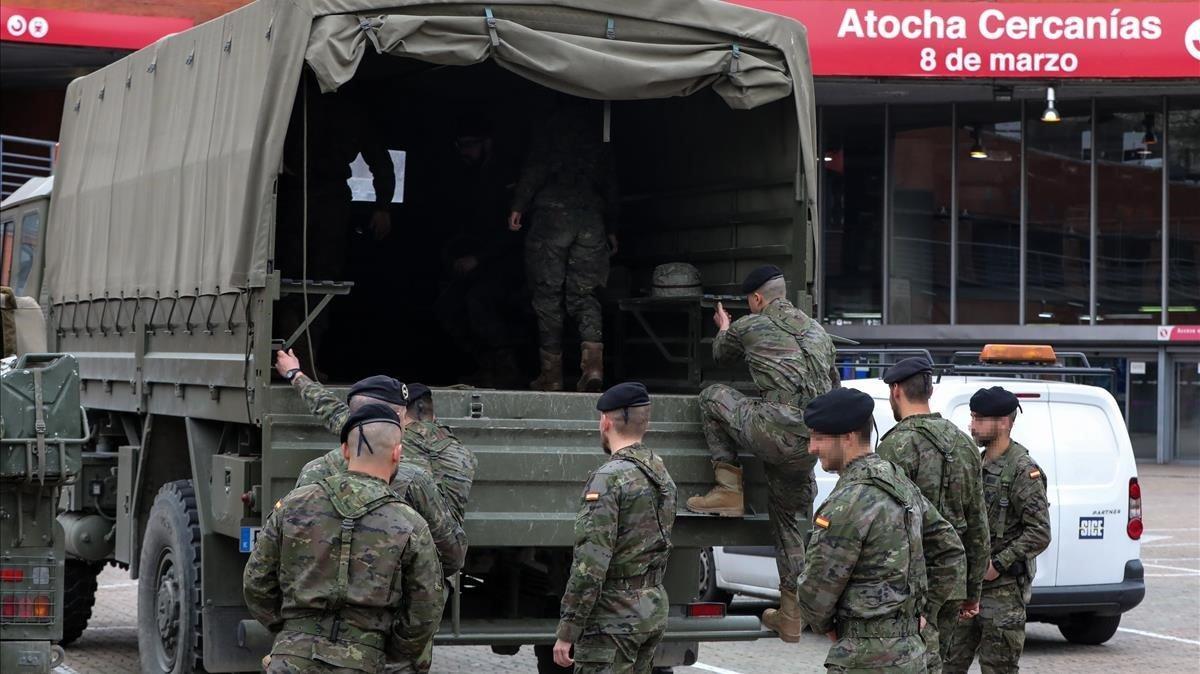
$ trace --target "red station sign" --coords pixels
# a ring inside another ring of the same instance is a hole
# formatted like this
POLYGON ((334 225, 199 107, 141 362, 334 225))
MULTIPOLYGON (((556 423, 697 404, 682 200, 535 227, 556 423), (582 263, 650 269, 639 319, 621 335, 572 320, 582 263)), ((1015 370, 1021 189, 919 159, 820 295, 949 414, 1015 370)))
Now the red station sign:
POLYGON ((185 30, 195 25, 192 20, 181 18, 140 16, 27 8, 5 5, 0 7, 0 40, 10 42, 135 50, 146 46, 168 34, 185 30))
POLYGON ((813 68, 815 76, 1036 78, 1041 79, 1099 78, 1200 78, 1200 2, 1193 0, 1174 2, 920 2, 813 0, 729 0, 738 4, 795 18, 806 25, 813 68))

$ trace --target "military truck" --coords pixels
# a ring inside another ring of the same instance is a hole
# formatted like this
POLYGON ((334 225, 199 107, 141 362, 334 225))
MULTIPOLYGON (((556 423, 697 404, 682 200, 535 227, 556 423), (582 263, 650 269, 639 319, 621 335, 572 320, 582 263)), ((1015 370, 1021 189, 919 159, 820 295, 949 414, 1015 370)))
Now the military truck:
POLYGON ((87 422, 79 402, 79 372, 75 360, 67 354, 45 354, 41 315, 33 298, 17 297, 11 287, 0 286, 0 671, 44 674, 63 661, 63 650, 57 643, 64 639, 64 584, 66 531, 56 518, 60 494, 70 489, 80 474, 81 449, 88 437, 87 422))
MULTIPOLYGON (((710 295, 733 294, 746 271, 767 261, 782 266, 801 306, 811 307, 815 178, 813 93, 804 28, 792 20, 709 0, 656 0, 617 6, 598 0, 501 0, 486 4, 450 0, 258 0, 225 16, 160 41, 73 83, 68 87, 39 288, 52 349, 76 356, 91 435, 80 484, 59 517, 81 531, 66 547, 84 580, 105 561, 127 566, 138 588, 139 649, 144 672, 226 672, 256 669, 272 638, 246 613, 239 580, 264 512, 293 486, 300 467, 335 445, 290 386, 272 377, 273 349, 291 345, 327 314, 344 341, 327 367, 352 375, 379 371, 436 385, 453 382, 433 324, 436 254, 422 237, 441 230, 428 174, 429 138, 445 137, 447 119, 483 111, 519 145, 558 96, 590 98, 604 110, 594 131, 612 144, 623 194, 622 242, 606 292, 608 379, 642 379, 656 396, 650 444, 662 454, 679 488, 679 502, 708 488, 712 473, 694 396, 705 381, 738 379, 738 372, 716 370, 707 357, 712 296, 642 297, 655 265, 671 261, 695 264, 710 295), (345 278, 321 278, 305 272, 327 252, 307 246, 320 227, 340 226, 317 217, 310 194, 330 159, 308 151, 351 121, 322 112, 357 86, 356 104, 386 115, 378 137, 403 158, 403 203, 392 205, 393 236, 379 243, 362 234, 345 278), (298 296, 304 300, 304 323, 282 331, 274 315, 298 296), (280 269, 281 245, 307 247, 301 274, 280 269)), ((479 459, 465 525, 471 548, 436 643, 486 645, 507 654, 532 644, 547 672, 559 598, 569 574, 574 517, 587 473, 601 462, 593 394, 435 387, 437 412, 479 459)), ((696 603, 701 551, 713 546, 762 545, 770 540, 761 465, 746 464, 751 515, 741 521, 679 514, 667 582, 673 605, 659 665, 694 662, 698 642, 769 637, 754 616, 725 615, 723 607, 696 603)))

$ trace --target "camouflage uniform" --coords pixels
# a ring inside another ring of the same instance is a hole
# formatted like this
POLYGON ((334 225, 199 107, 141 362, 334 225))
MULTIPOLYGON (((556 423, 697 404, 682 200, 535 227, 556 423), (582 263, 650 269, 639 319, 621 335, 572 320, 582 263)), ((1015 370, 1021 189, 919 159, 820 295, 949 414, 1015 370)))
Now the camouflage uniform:
POLYGON ((266 672, 380 672, 388 660, 410 662, 416 671, 429 671, 431 646, 444 605, 441 568, 427 526, 412 509, 400 502, 384 482, 364 474, 347 472, 293 491, 278 502, 266 521, 243 573, 244 598, 251 615, 276 635, 266 672))
POLYGON ((432 421, 418 420, 406 424, 403 440, 405 451, 421 455, 429 462, 439 490, 455 521, 462 525, 478 462, 473 453, 461 443, 449 428, 432 421))
MULTIPOLYGON (((433 479, 434 469, 430 462, 419 452, 405 451, 392 479, 391 486, 404 503, 413 508, 427 522, 447 576, 452 575, 462 568, 467 550, 466 535, 433 479)), ((312 411, 332 432, 337 433, 349 415, 349 407, 327 389, 303 375, 297 375, 293 382, 312 411)), ((346 472, 348 466, 339 448, 331 450, 324 455, 307 463, 301 470, 297 482, 297 488, 318 482, 326 477, 346 472)), ((403 439, 407 450, 408 435, 407 431, 403 439)))
POLYGON ((925 648, 919 629, 919 617, 932 607, 939 606, 964 582, 965 566, 963 547, 952 527, 895 466, 872 453, 851 461, 841 472, 836 487, 819 509, 810 534, 805 565, 799 581, 798 602, 802 618, 818 635, 836 630, 838 638, 829 651, 825 664, 829 671, 844 672, 870 670, 901 672, 925 672, 925 648))
POLYGON ((990 549, 986 507, 984 503, 981 475, 981 462, 974 442, 951 422, 936 413, 910 415, 902 420, 882 437, 876 451, 878 455, 892 462, 912 480, 943 517, 951 523, 962 542, 966 552, 967 572, 965 592, 955 592, 941 609, 934 607, 927 618, 930 624, 923 633, 927 649, 929 671, 934 674, 941 671, 947 643, 940 643, 939 634, 951 635, 958 624, 958 610, 963 600, 979 601, 981 585, 987 568, 990 549))
POLYGON ((944 665, 944 672, 967 672, 978 650, 982 672, 1017 672, 1025 638, 1026 606, 1030 598, 1032 580, 1036 572, 1036 556, 1049 546, 1051 534, 1045 476, 1023 446, 1013 441, 1003 455, 983 465, 983 486, 989 521, 991 559, 996 561, 1001 577, 983 583, 980 614, 970 621, 959 623, 951 639, 944 665), (1014 562, 1023 562, 1027 570, 1014 576, 1006 572, 1014 562))
POLYGON ((600 303, 594 294, 595 289, 606 284, 609 270, 606 222, 608 227, 615 226, 619 199, 612 156, 607 145, 601 142, 599 120, 593 127, 581 111, 563 111, 551 118, 542 132, 535 138, 514 193, 512 210, 518 212, 534 211, 535 223, 526 238, 526 271, 533 294, 532 304, 538 318, 540 346, 548 352, 562 353, 563 309, 576 323, 581 342, 602 342, 602 320, 600 303))
POLYGON ((768 485, 768 504, 774 539, 781 591, 795 590, 797 576, 804 563, 804 530, 817 491, 813 471, 817 458, 808 453, 808 430, 803 421, 803 409, 811 399, 830 390, 839 381, 834 366, 835 349, 824 328, 785 299, 775 299, 760 313, 741 317, 713 340, 713 357, 719 364, 745 357, 753 380, 763 394, 761 399, 748 397, 725 385, 710 385, 699 394, 705 437, 714 461, 736 464, 739 449, 752 451, 763 462, 768 485))
POLYGON ((658 644, 666 627, 669 603, 662 581, 671 547, 671 533, 675 516, 675 485, 660 458, 640 442, 614 452, 608 461, 593 472, 584 490, 575 528, 576 538, 572 570, 561 605, 561 617, 556 634, 557 638, 574 643, 575 672, 591 674, 648 673, 658 644))
MULTIPOLYGON (((415 463, 434 477, 439 491, 455 522, 461 526, 478 462, 472 452, 460 443, 449 428, 429 421, 411 421, 405 427, 403 439, 404 453, 402 463, 415 463)), ((313 414, 318 417, 331 433, 338 433, 349 414, 349 406, 327 388, 300 373, 292 382, 313 414)), ((338 450, 331 453, 344 469, 345 464, 338 450)))

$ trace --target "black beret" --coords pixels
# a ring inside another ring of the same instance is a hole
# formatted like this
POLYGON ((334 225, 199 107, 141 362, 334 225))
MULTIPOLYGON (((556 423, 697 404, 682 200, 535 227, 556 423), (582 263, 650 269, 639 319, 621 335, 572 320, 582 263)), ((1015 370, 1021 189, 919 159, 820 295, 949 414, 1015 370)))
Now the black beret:
POLYGON ((409 401, 415 401, 425 397, 433 395, 431 389, 427 386, 418 382, 414 382, 407 385, 408 393, 407 397, 409 401))
POLYGON ((769 281, 784 276, 783 271, 778 267, 774 265, 765 265, 754 270, 746 277, 742 284, 741 288, 742 294, 748 295, 756 291, 763 285, 769 281))
POLYGON ((369 403, 352 412, 345 421, 340 431, 340 443, 346 443, 350 433, 353 428, 372 423, 388 423, 402 428, 401 419, 392 408, 383 404, 369 403))
POLYGON ((856 431, 864 427, 871 418, 875 405, 874 400, 867 394, 854 388, 837 388, 815 398, 807 405, 804 414, 805 424, 814 431, 830 435, 840 435, 856 431))
POLYGON ((932 364, 925 356, 917 356, 904 359, 894 364, 888 368, 881 378, 888 385, 903 381, 917 374, 924 373, 932 373, 932 364))
POLYGON ((1007 416, 1020 407, 1019 400, 1014 394, 999 386, 994 386, 990 388, 982 388, 972 395, 969 404, 970 410, 978 416, 989 417, 1000 417, 1007 416))
POLYGON ((395 405, 407 406, 409 398, 409 391, 407 386, 393 378, 385 375, 375 375, 361 380, 352 385, 348 394, 348 400, 354 396, 361 395, 395 405))
POLYGON ((641 382, 625 382, 612 387, 602 394, 598 400, 596 407, 600 412, 605 412, 632 407, 651 405, 650 397, 646 388, 641 382))

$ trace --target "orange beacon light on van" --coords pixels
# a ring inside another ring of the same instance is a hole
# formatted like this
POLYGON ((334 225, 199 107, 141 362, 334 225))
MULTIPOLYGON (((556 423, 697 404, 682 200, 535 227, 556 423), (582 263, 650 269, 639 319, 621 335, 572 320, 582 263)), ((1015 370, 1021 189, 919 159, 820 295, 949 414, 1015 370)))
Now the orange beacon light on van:
POLYGON ((1016 362, 1031 363, 1042 363, 1053 364, 1057 362, 1057 357, 1052 347, 1048 345, 1026 345, 988 344, 983 347, 979 358, 982 363, 1011 363, 1016 362))

